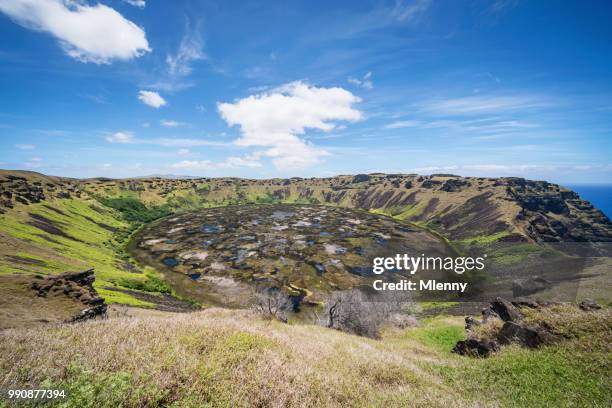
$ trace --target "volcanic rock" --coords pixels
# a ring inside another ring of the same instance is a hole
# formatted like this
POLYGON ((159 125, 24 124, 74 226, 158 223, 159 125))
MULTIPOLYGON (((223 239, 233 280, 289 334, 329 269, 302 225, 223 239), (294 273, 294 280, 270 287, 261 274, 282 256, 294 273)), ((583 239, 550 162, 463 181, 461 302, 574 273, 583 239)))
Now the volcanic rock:
POLYGON ((514 342, 530 348, 536 348, 545 344, 551 344, 557 340, 557 336, 556 336, 544 328, 536 326, 530 327, 524 326, 511 321, 507 321, 500 330, 497 336, 498 341, 502 344, 508 344, 514 342))
POLYGON ((489 357, 493 353, 499 350, 499 345, 497 342, 489 340, 469 339, 458 342, 451 351, 460 355, 474 357, 489 357))
POLYGON ((492 310, 505 322, 522 320, 523 316, 519 310, 508 301, 499 297, 490 303, 490 309, 492 310))

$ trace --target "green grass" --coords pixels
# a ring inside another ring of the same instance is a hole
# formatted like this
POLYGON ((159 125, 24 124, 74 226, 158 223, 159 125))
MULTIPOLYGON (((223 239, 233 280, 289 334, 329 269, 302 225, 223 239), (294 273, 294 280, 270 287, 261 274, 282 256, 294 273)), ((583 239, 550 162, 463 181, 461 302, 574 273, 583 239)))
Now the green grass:
POLYGON ((153 303, 141 300, 134 297, 128 294, 121 292, 114 291, 102 288, 97 288, 97 293, 105 299, 106 303, 113 304, 119 304, 140 307, 150 308, 155 306, 153 303))
POLYGON ((479 235, 460 241, 462 243, 466 243, 472 245, 485 245, 490 244, 499 240, 502 238, 512 234, 508 231, 501 231, 496 233, 487 235, 479 235))
POLYGON ((609 357, 602 352, 581 352, 574 349, 569 345, 547 347, 539 350, 532 350, 510 347, 490 359, 470 359, 462 362, 458 368, 444 370, 439 373, 448 381, 461 387, 468 393, 479 394, 502 402, 506 407, 609 407, 612 398, 611 387, 612 370, 609 365, 609 357))
POLYGON ((460 304, 460 302, 450 301, 422 301, 418 302, 419 306, 425 311, 429 310, 442 309, 442 310, 447 309, 453 306, 460 304))
POLYGON ((457 341, 465 339, 465 332, 462 322, 449 322, 445 316, 436 316, 438 317, 425 319, 420 327, 408 329, 405 333, 405 337, 416 340, 440 352, 450 352, 457 341))

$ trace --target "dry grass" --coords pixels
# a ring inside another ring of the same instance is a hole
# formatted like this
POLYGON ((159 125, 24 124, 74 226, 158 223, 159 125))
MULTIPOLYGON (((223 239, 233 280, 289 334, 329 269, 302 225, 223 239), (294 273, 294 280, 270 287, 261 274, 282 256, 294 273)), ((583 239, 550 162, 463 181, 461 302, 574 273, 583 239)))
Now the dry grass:
POLYGON ((37 386, 43 383, 66 387, 72 393, 75 406, 86 400, 102 406, 122 402, 126 406, 156 406, 161 405, 192 406, 270 406, 274 407, 347 406, 474 406, 438 378, 420 368, 421 364, 432 360, 432 354, 416 342, 388 343, 362 338, 315 326, 282 324, 277 322, 257 320, 250 312, 212 309, 202 312, 162 317, 120 317, 74 325, 5 331, 0 333, 0 368, 4 374, 0 386, 37 386), (100 384, 99 393, 88 392, 81 402, 78 398, 90 384, 100 384))
POLYGON ((612 395, 609 385, 611 325, 612 317, 609 309, 585 313, 574 306, 562 305, 528 314, 526 320, 543 321, 565 335, 568 340, 536 351, 509 346, 490 359, 468 359, 450 353, 450 344, 460 333, 453 329, 462 327, 462 319, 441 317, 424 321, 422 327, 386 332, 381 340, 372 340, 317 326, 285 324, 258 318, 253 312, 222 309, 211 309, 190 314, 176 314, 153 311, 118 310, 112 318, 70 325, 49 325, 28 329, 9 329, 0 332, 0 389, 9 387, 34 388, 41 386, 66 389, 70 397, 62 407, 150 407, 165 406, 188 407, 282 407, 340 406, 373 407, 537 407, 606 406, 612 395))

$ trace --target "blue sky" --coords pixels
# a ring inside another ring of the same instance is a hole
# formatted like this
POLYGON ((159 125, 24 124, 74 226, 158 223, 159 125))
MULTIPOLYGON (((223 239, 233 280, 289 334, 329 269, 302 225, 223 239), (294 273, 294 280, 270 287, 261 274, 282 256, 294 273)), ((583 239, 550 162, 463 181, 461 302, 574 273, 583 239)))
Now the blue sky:
POLYGON ((612 6, 606 1, 553 2, 509 0, 469 0, 340 1, 126 1, 0 0, 0 168, 25 169, 73 177, 124 177, 157 174, 254 177, 321 176, 366 172, 445 173, 485 176, 518 176, 564 183, 609 183, 612 173, 612 6))

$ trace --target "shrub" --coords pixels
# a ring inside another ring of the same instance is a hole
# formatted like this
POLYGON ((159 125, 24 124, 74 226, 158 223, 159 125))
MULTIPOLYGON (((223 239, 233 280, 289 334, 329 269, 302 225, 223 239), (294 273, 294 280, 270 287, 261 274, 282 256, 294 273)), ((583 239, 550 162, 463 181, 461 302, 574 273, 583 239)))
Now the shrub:
POLYGON ((293 306, 287 295, 286 295, 278 288, 269 288, 255 293, 253 297, 254 301, 252 307, 258 314, 267 319, 275 319, 282 322, 288 322, 287 311, 292 309, 293 306))
POLYGON ((327 327, 354 334, 378 339, 380 330, 391 318, 397 319, 397 313, 406 313, 413 304, 407 295, 399 293, 390 292, 374 295, 368 295, 357 289, 332 293, 325 305, 323 318, 320 322, 327 327))

